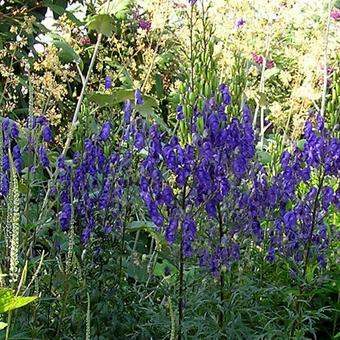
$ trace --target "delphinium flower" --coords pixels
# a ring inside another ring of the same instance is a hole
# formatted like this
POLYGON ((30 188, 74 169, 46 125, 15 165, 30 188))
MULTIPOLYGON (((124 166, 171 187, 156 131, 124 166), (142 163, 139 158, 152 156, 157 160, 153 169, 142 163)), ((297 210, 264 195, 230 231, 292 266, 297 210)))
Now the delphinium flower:
MULTIPOLYGON (((159 229, 163 231, 166 239, 170 245, 175 243, 179 238, 185 257, 201 254, 203 249, 193 247, 195 241, 200 242, 197 238, 197 232, 202 215, 206 214, 204 218, 215 222, 209 224, 218 231, 218 221, 220 212, 237 210, 241 196, 238 189, 243 186, 247 189, 243 182, 248 175, 249 165, 255 154, 255 140, 251 125, 251 121, 249 108, 245 105, 242 123, 233 117, 229 123, 225 113, 225 106, 230 104, 231 100, 230 94, 227 86, 223 83, 220 87, 222 102, 218 105, 213 97, 206 101, 202 112, 194 113, 191 127, 192 133, 192 143, 180 146, 178 136, 173 136, 169 139, 163 138, 157 126, 153 126, 146 137, 148 148, 148 155, 142 163, 140 183, 140 191, 148 210, 151 219, 159 229), (230 201, 228 206, 225 201, 230 201)), ((230 260, 238 258, 238 246, 234 236, 238 233, 238 228, 248 222, 251 236, 260 237, 261 230, 255 228, 256 216, 249 216, 244 213, 245 219, 241 220, 239 226, 234 225, 229 234, 223 231, 216 244, 207 252, 203 252, 206 260, 199 262, 212 265, 211 271, 217 274, 221 270, 222 262, 227 265, 230 260), (218 261, 218 270, 215 268, 218 261)), ((248 201, 256 201, 260 196, 252 197, 250 192, 248 201)), ((249 203, 241 208, 249 210, 249 203)), ((224 222, 227 216, 222 216, 224 222)))
POLYGON ((68 165, 63 157, 58 160, 59 174, 60 210, 59 217, 61 229, 66 232, 70 225, 71 212, 70 205, 74 203, 74 221, 83 228, 78 232, 81 242, 85 245, 90 241, 93 235, 100 236, 109 236, 112 231, 120 233, 125 223, 126 213, 131 204, 128 199, 129 193, 132 187, 132 151, 136 144, 140 149, 144 143, 140 136, 134 140, 135 136, 131 127, 134 123, 134 119, 131 104, 128 100, 124 106, 122 139, 119 145, 114 149, 112 143, 112 124, 108 121, 103 123, 97 134, 84 140, 82 152, 74 154, 72 163, 68 165))
POLYGON ((145 138, 147 145, 148 154, 141 164, 140 191, 142 197, 146 205, 151 219, 160 230, 164 230, 166 239, 170 244, 174 243, 177 237, 177 227, 183 228, 182 238, 183 248, 186 256, 191 255, 191 243, 193 242, 196 228, 195 223, 192 219, 193 210, 188 210, 187 206, 190 206, 191 197, 186 203, 185 195, 185 191, 190 189, 187 185, 193 170, 194 160, 194 151, 191 146, 183 147, 178 143, 178 138, 174 136, 169 142, 165 144, 157 125, 153 125, 145 138), (173 175, 164 177, 163 171, 163 165, 173 175), (177 195, 174 194, 172 187, 173 185, 177 186, 179 191, 177 195))
POLYGON ((222 83, 219 87, 220 92, 222 96, 222 98, 223 104, 228 105, 232 104, 231 103, 231 97, 229 89, 227 85, 223 84, 222 83))
MULTIPOLYGON (((49 168, 50 162, 48 156, 48 151, 47 147, 52 141, 52 132, 47 120, 45 116, 37 116, 33 118, 31 126, 29 128, 28 141, 25 146, 24 151, 30 154, 36 154, 41 166, 44 168, 49 168)), ((36 164, 29 164, 29 168, 32 170, 35 168, 36 164)))
POLYGON ((326 216, 331 206, 336 206, 339 194, 340 162, 340 140, 331 136, 325 127, 323 118, 317 114, 315 128, 310 117, 306 122, 304 132, 306 140, 302 150, 296 146, 290 154, 287 150, 282 155, 281 160, 282 172, 274 178, 272 186, 276 192, 274 202, 279 212, 275 219, 275 223, 271 231, 272 237, 271 247, 278 253, 288 258, 302 268, 304 275, 309 262, 316 258, 322 267, 325 263, 324 254, 330 242, 329 227, 326 226, 326 216), (335 183, 335 188, 327 183, 335 183))
POLYGON ((43 141, 47 143, 51 143, 52 139, 52 133, 50 127, 46 124, 45 124, 42 129, 42 135, 43 141))
POLYGON ((135 92, 135 103, 138 105, 142 105, 144 104, 144 100, 142 96, 141 90, 138 87, 135 92))
POLYGON ((177 120, 180 121, 184 119, 183 105, 182 107, 182 105, 178 105, 177 110, 176 108, 177 114, 177 120))
POLYGON ((22 157, 19 145, 15 145, 13 148, 13 156, 14 164, 18 174, 20 174, 21 173, 23 164, 22 157))
POLYGON ((48 168, 50 164, 45 147, 43 145, 39 145, 37 151, 41 164, 44 168, 48 168))
POLYGON ((99 134, 99 140, 103 142, 107 141, 109 139, 111 131, 111 123, 109 122, 105 122, 103 125, 99 134))
POLYGON ((105 90, 107 91, 111 89, 112 87, 112 78, 110 76, 106 76, 105 79, 105 84, 104 82, 105 90))
POLYGON ((22 170, 22 157, 19 145, 17 144, 19 136, 19 130, 15 122, 6 117, 2 120, 0 138, 0 177, 0 198, 6 197, 8 195, 10 183, 9 178, 10 165, 9 160, 9 149, 12 149, 13 158, 15 167, 19 175, 22 170))

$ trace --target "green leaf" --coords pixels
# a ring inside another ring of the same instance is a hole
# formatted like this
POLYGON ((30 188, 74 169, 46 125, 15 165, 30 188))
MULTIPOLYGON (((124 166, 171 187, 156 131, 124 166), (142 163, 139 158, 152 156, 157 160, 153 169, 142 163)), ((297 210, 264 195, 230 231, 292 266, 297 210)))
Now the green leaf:
POLYGON ((302 139, 297 142, 297 147, 301 150, 305 149, 304 148, 304 144, 305 146, 306 140, 304 139, 302 139))
POLYGON ((257 152, 257 155, 259 160, 263 165, 270 164, 272 160, 272 158, 271 154, 265 151, 264 151, 261 150, 257 152))
POLYGON ((156 74, 155 77, 155 85, 156 91, 158 98, 163 98, 164 96, 163 86, 163 82, 160 74, 156 74))
POLYGON ((93 16, 89 22, 88 25, 89 31, 93 30, 106 36, 109 37, 111 36, 114 26, 114 19, 108 14, 98 14, 94 16, 93 16))
POLYGON ((308 283, 312 282, 312 281, 314 277, 314 273, 317 267, 316 265, 309 265, 307 266, 306 275, 306 280, 308 283))
POLYGON ((156 240, 157 244, 164 246, 168 245, 163 235, 157 231, 157 227, 156 226, 153 222, 149 221, 133 221, 127 225, 127 230, 128 232, 132 232, 143 231, 147 233, 156 240))
POLYGON ((119 19, 123 19, 129 11, 132 1, 130 0, 112 0, 108 2, 106 2, 102 5, 100 9, 100 13, 105 14, 113 15, 117 17, 119 19))
POLYGON ((65 8, 61 6, 53 4, 49 2, 47 2, 45 1, 46 6, 50 8, 52 12, 56 13, 59 16, 63 15, 65 11, 65 8))
POLYGON ((167 260, 164 259, 161 263, 156 263, 154 268, 153 273, 155 276, 163 277, 167 276, 165 275, 165 271, 167 268, 171 271, 170 272, 171 275, 176 273, 178 269, 167 260))
POLYGON ((123 264, 123 265, 128 276, 133 278, 137 281, 141 282, 145 282, 147 280, 148 276, 146 270, 138 265, 128 261, 124 261, 123 264))
POLYGON ((1 322, 0 322, 0 330, 4 329, 5 327, 6 329, 7 323, 1 322))
POLYGON ((58 55, 61 60, 65 62, 70 62, 74 61, 78 63, 82 62, 80 57, 74 50, 60 35, 53 33, 52 32, 51 37, 52 37, 54 46, 58 48, 59 50, 58 55))
POLYGON ((28 297, 16 297, 11 289, 4 288, 0 288, 0 313, 4 313, 21 307, 26 305, 38 298, 36 296, 28 297))
MULTIPOLYGON (((112 106, 123 102, 127 100, 134 102, 135 90, 131 89, 120 89, 113 90, 111 94, 100 93, 99 92, 89 95, 89 100, 95 102, 101 107, 106 106, 112 106)), ((155 109, 158 108, 159 104, 157 100, 152 97, 147 95, 143 95, 144 103, 143 105, 133 105, 134 109, 147 119, 152 119, 164 130, 171 133, 171 131, 162 119, 162 118, 155 113, 155 109)))
MULTIPOLYGON (((334 0, 334 2, 333 6, 337 8, 338 9, 340 9, 340 0, 334 0)), ((339 333, 340 334, 339 332, 337 336, 339 336, 340 337, 339 333)))

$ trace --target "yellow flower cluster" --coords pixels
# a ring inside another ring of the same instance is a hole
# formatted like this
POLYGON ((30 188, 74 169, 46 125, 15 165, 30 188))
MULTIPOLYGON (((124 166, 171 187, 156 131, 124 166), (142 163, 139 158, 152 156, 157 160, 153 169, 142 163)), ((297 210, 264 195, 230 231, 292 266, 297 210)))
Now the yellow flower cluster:
POLYGON ((51 125, 57 126, 61 123, 62 117, 58 104, 64 101, 68 94, 67 86, 76 76, 76 72, 70 68, 70 65, 65 65, 60 62, 58 55, 58 50, 52 46, 48 46, 38 60, 34 65, 31 77, 31 82, 33 87, 34 97, 34 115, 45 115, 51 125))

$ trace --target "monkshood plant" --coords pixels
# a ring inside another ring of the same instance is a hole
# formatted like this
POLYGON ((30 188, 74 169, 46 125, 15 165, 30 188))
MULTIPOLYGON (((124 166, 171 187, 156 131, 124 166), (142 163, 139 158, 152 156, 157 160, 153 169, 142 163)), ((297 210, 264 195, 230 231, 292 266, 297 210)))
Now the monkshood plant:
MULTIPOLYGON (((318 132, 314 132, 311 120, 307 120, 305 132, 306 141, 302 149, 295 146, 291 155, 287 150, 282 153, 282 170, 276 177, 269 177, 265 169, 256 159, 254 134, 248 107, 244 105, 242 121, 225 115, 226 101, 218 105, 215 98, 211 96, 200 113, 196 108, 189 124, 193 142, 181 145, 177 136, 168 137, 160 132, 155 124, 147 131, 137 131, 148 153, 141 165, 140 191, 152 220, 170 245, 178 249, 178 338, 182 337, 184 316, 185 266, 196 258, 201 266, 209 269, 214 277, 219 277, 221 311, 219 317, 219 323, 221 330, 225 321, 223 314, 223 304, 225 297, 225 272, 231 269, 233 262, 239 260, 240 254, 251 253, 253 248, 267 249, 266 260, 272 264, 280 255, 295 275, 300 277, 302 288, 310 265, 318 261, 321 268, 325 265, 325 253, 332 240, 332 231, 327 235, 325 218, 331 205, 339 205, 339 184, 336 179, 339 175, 339 140, 331 137, 324 127, 322 118, 318 116, 318 132)), ((226 86, 222 84, 220 89, 223 99, 226 86)), ((179 107, 179 118, 184 119, 179 107)))
MULTIPOLYGON (((209 97, 200 111, 196 106, 187 124, 190 131, 190 142, 182 143, 176 134, 170 136, 156 124, 150 125, 135 114, 132 103, 126 101, 121 125, 117 128, 113 122, 105 122, 96 133, 86 138, 78 150, 58 157, 48 150, 52 139, 52 133, 44 118, 31 116, 22 137, 13 121, 5 119, 2 125, 2 178, 8 179, 2 187, 2 205, 9 209, 1 210, 2 216, 9 216, 17 229, 8 240, 20 246, 10 248, 10 263, 1 263, 12 280, 18 276, 19 258, 32 261, 35 251, 36 237, 41 237, 40 232, 34 229, 33 237, 29 236, 32 223, 39 218, 32 213, 33 201, 41 202, 45 184, 55 166, 58 170, 55 185, 50 188, 45 215, 58 221, 60 230, 54 229, 53 233, 67 237, 62 249, 50 249, 56 256, 62 281, 59 287, 50 288, 49 294, 55 295, 56 312, 47 313, 52 326, 49 334, 60 336, 73 331, 71 327, 65 328, 69 311, 69 303, 75 277, 79 276, 87 292, 90 288, 85 280, 102 274, 98 258, 107 251, 116 258, 110 263, 116 270, 113 282, 136 296, 135 287, 139 280, 127 281, 124 264, 128 252, 134 251, 127 247, 126 234, 129 223, 139 217, 151 220, 158 234, 164 236, 175 263, 173 276, 178 292, 173 298, 177 303, 177 325, 172 311, 172 333, 181 338, 196 335, 187 331, 186 322, 190 317, 185 311, 191 298, 186 271, 198 265, 202 270, 196 274, 210 273, 219 298, 213 301, 216 325, 214 337, 231 337, 229 305, 236 288, 230 285, 234 274, 249 276, 249 270, 260 273, 265 281, 264 268, 284 267, 291 276, 291 285, 297 287, 292 305, 294 316, 284 336, 297 337, 306 336, 313 328, 306 325, 306 305, 300 301, 313 302, 313 288, 322 286, 322 276, 332 264, 331 252, 336 234, 333 217, 339 209, 340 141, 328 132, 320 115, 310 117, 304 129, 304 143, 282 152, 280 170, 273 176, 258 160, 250 110, 244 105, 241 120, 226 114, 231 101, 227 85, 221 83, 218 95, 209 97), (19 201, 22 197, 17 180, 28 185, 23 215, 18 221, 19 201), (138 209, 141 198, 145 202, 146 212, 138 209), (117 132, 121 135, 119 142, 115 142, 117 132), (87 262, 95 264, 87 267, 87 262)), ((135 94, 135 105, 143 105, 142 94, 137 90, 135 94)), ((178 107, 178 119, 185 119, 181 107, 178 107)), ((155 279, 154 295, 161 295, 155 279)), ((86 321, 87 331, 91 332, 90 321, 86 321)))
MULTIPOLYGON (((33 191, 34 181, 31 181, 41 169, 48 167, 49 162, 45 148, 47 144, 51 142, 52 136, 51 131, 44 119, 36 118, 29 121, 24 134, 20 133, 18 125, 7 117, 2 119, 0 134, 0 148, 1 158, 0 175, 1 179, 0 192, 0 212, 1 216, 0 231, 1 243, 0 252, 1 256, 0 269, 1 273, 0 286, 10 286, 16 295, 21 294, 26 294, 36 278, 41 267, 43 256, 41 257, 40 262, 32 276, 28 275, 28 266, 34 266, 33 247, 29 247, 29 239, 28 232, 30 224, 29 202, 33 191), (27 199, 23 205, 23 191, 27 199)), ((6 339, 8 339, 14 322, 10 308, 7 319, 6 339)))

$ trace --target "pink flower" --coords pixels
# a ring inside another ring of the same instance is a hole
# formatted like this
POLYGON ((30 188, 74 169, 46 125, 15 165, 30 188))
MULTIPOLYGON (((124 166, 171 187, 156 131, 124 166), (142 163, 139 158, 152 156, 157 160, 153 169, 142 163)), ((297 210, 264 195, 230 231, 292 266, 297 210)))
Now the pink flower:
POLYGON ((263 62, 263 57, 259 55, 255 54, 257 53, 252 53, 252 58, 254 62, 258 64, 262 64, 263 62))
MULTIPOLYGON (((263 58, 262 56, 255 53, 252 53, 252 58, 253 60, 256 64, 261 65, 263 64, 263 58)), ((275 66, 274 61, 270 60, 266 60, 266 64, 265 68, 268 69, 270 69, 274 67, 275 66)))
POLYGON ((333 18, 335 21, 339 21, 340 19, 340 10, 338 9, 333 9, 330 14, 331 18, 333 18))
POLYGON ((266 69, 270 69, 274 67, 275 65, 273 61, 271 60, 267 60, 266 63, 266 69))
POLYGON ((88 36, 85 36, 81 37, 79 41, 80 43, 80 45, 84 46, 89 45, 91 44, 91 40, 88 36))

